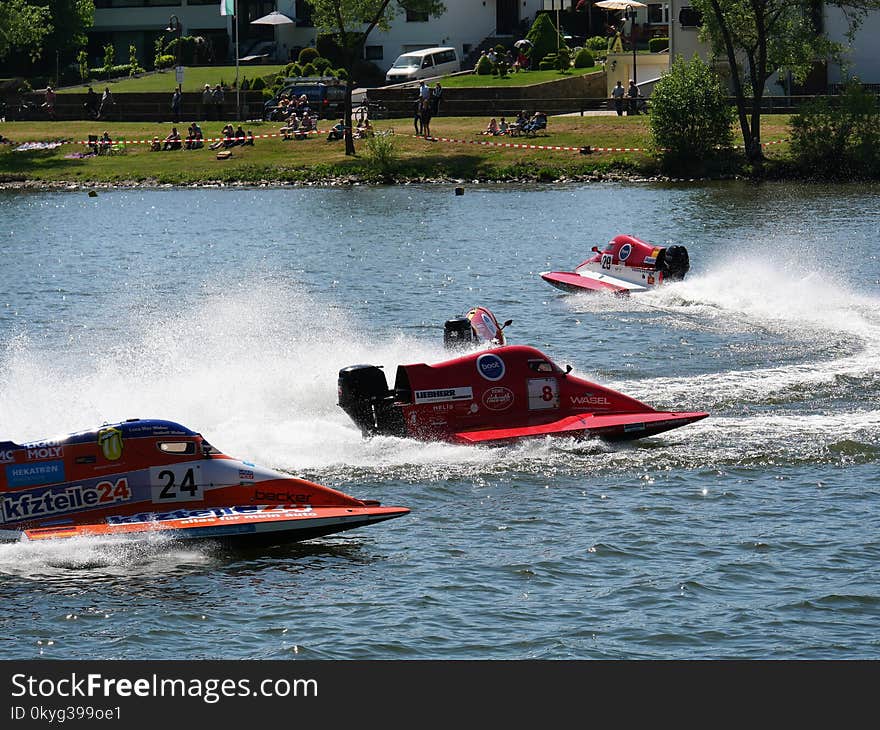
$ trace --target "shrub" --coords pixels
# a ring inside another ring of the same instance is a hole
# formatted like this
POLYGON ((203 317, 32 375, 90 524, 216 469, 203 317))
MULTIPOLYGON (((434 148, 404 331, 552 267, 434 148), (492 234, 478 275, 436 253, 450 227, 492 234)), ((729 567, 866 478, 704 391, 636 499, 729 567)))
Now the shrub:
POLYGON ((606 52, 609 44, 608 38, 601 36, 595 36, 585 40, 585 48, 595 52, 606 52))
POLYGON ((311 63, 306 63, 302 68, 302 75, 306 77, 310 77, 319 75, 315 66, 311 63))
POLYGON ((574 61, 574 68, 589 68, 595 65, 595 60, 593 55, 588 48, 582 48, 576 55, 574 61))
POLYGON ((571 66, 571 61, 570 50, 566 47, 561 47, 557 53, 556 64, 556 68, 563 73, 569 73, 571 66))
POLYGON ((80 50, 78 53, 76 58, 80 78, 84 83, 89 77, 88 57, 85 50, 80 50))
POLYGON ((111 77, 111 72, 114 66, 115 56, 115 48, 112 43, 108 43, 103 47, 104 57, 103 55, 104 64, 102 68, 102 72, 107 80, 111 77))
POLYGON ((240 82, 240 91, 246 91, 251 88, 251 83, 245 75, 240 82))
POLYGON ((649 39, 648 44, 650 52, 659 52, 667 50, 669 46, 669 38, 658 37, 649 39))
POLYGON ((492 63, 487 56, 481 56, 476 66, 475 71, 477 75, 491 75, 495 71, 492 63))
POLYGON ((312 47, 306 47, 301 50, 298 57, 298 62, 302 67, 312 62, 316 59, 320 57, 320 55, 316 48, 312 47))
POLYGON ((729 147, 732 143, 732 126, 734 119, 734 110, 728 103, 718 78, 711 68, 696 55, 689 62, 678 56, 674 61, 668 73, 662 76, 655 85, 651 99, 650 126, 654 144, 662 149, 665 160, 687 161, 692 160, 701 161, 713 155, 718 146, 729 147))
POLYGON ((251 90, 257 91, 265 89, 266 85, 265 81, 263 77, 257 77, 251 84, 251 90))
POLYGON ((843 178, 877 177, 880 173, 880 117, 876 96, 864 90, 856 78, 848 83, 840 97, 818 97, 805 103, 790 122, 792 135, 791 150, 795 162, 804 173, 843 178))
POLYGON ((340 68, 333 71, 333 75, 342 80, 348 80, 349 76, 347 70, 343 68, 340 68))
POLYGON ((565 45, 550 18, 546 13, 539 13, 527 34, 526 39, 532 42, 532 48, 530 56, 532 66, 538 65, 540 69, 540 61, 549 53, 554 53, 558 47, 565 45))
POLYGON ((129 76, 134 76, 145 71, 139 64, 137 56, 137 50, 135 44, 129 44, 129 76))
POLYGON ((368 164, 368 169, 374 174, 387 183, 393 182, 394 176, 398 166, 399 158, 394 135, 377 135, 366 139, 366 157, 368 164))
POLYGON ((175 64, 175 56, 168 54, 164 54, 156 57, 155 60, 155 65, 156 69, 163 69, 173 67, 175 64))
POLYGON ((319 75, 325 75, 325 73, 331 66, 331 62, 325 58, 320 57, 315 59, 312 63, 319 75))
POLYGON ((539 70, 553 70, 557 68, 557 57, 555 52, 545 55, 538 65, 539 70))

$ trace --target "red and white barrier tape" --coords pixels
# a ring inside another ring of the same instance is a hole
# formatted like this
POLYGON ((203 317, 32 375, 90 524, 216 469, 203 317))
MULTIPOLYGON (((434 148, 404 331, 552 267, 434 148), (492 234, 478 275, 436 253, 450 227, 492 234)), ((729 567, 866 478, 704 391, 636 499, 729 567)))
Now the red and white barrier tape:
POLYGON ((280 133, 257 134, 243 137, 233 137, 199 138, 182 137, 178 140, 169 140, 165 138, 159 138, 140 140, 128 140, 124 139, 105 141, 100 139, 92 141, 84 140, 69 142, 71 144, 109 146, 113 145, 129 145, 163 143, 172 141, 179 142, 200 142, 204 143, 230 141, 238 142, 253 139, 261 139, 278 137, 293 136, 299 134, 326 134, 330 131, 314 129, 312 130, 291 130, 287 135, 280 133))

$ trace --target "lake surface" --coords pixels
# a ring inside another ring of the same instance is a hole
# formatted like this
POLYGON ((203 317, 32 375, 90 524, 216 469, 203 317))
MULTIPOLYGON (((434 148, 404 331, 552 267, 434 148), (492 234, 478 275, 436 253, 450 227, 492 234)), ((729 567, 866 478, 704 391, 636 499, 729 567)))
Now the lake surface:
POLYGON ((619 659, 667 658, 880 659, 880 188, 734 184, 606 184, 551 187, 467 186, 463 197, 446 187, 135 190, 0 194, 0 439, 35 440, 131 417, 174 419, 196 430, 224 452, 291 472, 361 497, 412 508, 407 517, 310 542, 257 550, 92 541, 0 546, 0 658, 100 658, 619 659), (702 422, 626 445, 544 439, 504 448, 471 448, 391 438, 364 440, 335 403, 338 369, 361 361, 386 365, 443 360, 442 323, 479 303, 512 320, 510 342, 534 345, 578 374, 665 409, 710 411, 702 422), (688 247, 692 269, 685 281, 630 299, 562 293, 541 281, 538 271, 571 268, 619 232, 688 247))

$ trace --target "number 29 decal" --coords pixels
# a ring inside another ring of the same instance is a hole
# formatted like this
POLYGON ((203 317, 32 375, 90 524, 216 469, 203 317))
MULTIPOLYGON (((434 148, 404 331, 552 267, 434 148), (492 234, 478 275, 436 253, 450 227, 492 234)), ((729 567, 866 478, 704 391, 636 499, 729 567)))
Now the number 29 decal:
POLYGON ((601 261, 600 265, 602 269, 610 270, 612 266, 613 256, 610 254, 602 254, 601 261))
POLYGON ((204 498, 203 485, 199 477, 200 466, 188 465, 168 465, 166 466, 150 468, 150 480, 153 503, 196 501, 204 498))

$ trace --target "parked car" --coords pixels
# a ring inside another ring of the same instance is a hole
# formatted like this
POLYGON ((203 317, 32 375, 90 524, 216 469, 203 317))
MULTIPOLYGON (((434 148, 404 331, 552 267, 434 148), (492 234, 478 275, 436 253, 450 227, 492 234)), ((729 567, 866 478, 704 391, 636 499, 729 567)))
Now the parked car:
POLYGON ((320 118, 338 118, 344 112, 345 92, 345 82, 333 77, 298 77, 287 79, 274 97, 264 103, 263 118, 267 120, 276 120, 276 112, 281 98, 284 94, 291 98, 297 98, 304 94, 308 99, 311 110, 320 118))
POLYGON ((410 51, 399 56, 386 74, 386 83, 399 83, 443 75, 460 71, 460 61, 454 47, 432 47, 414 51, 410 51))

